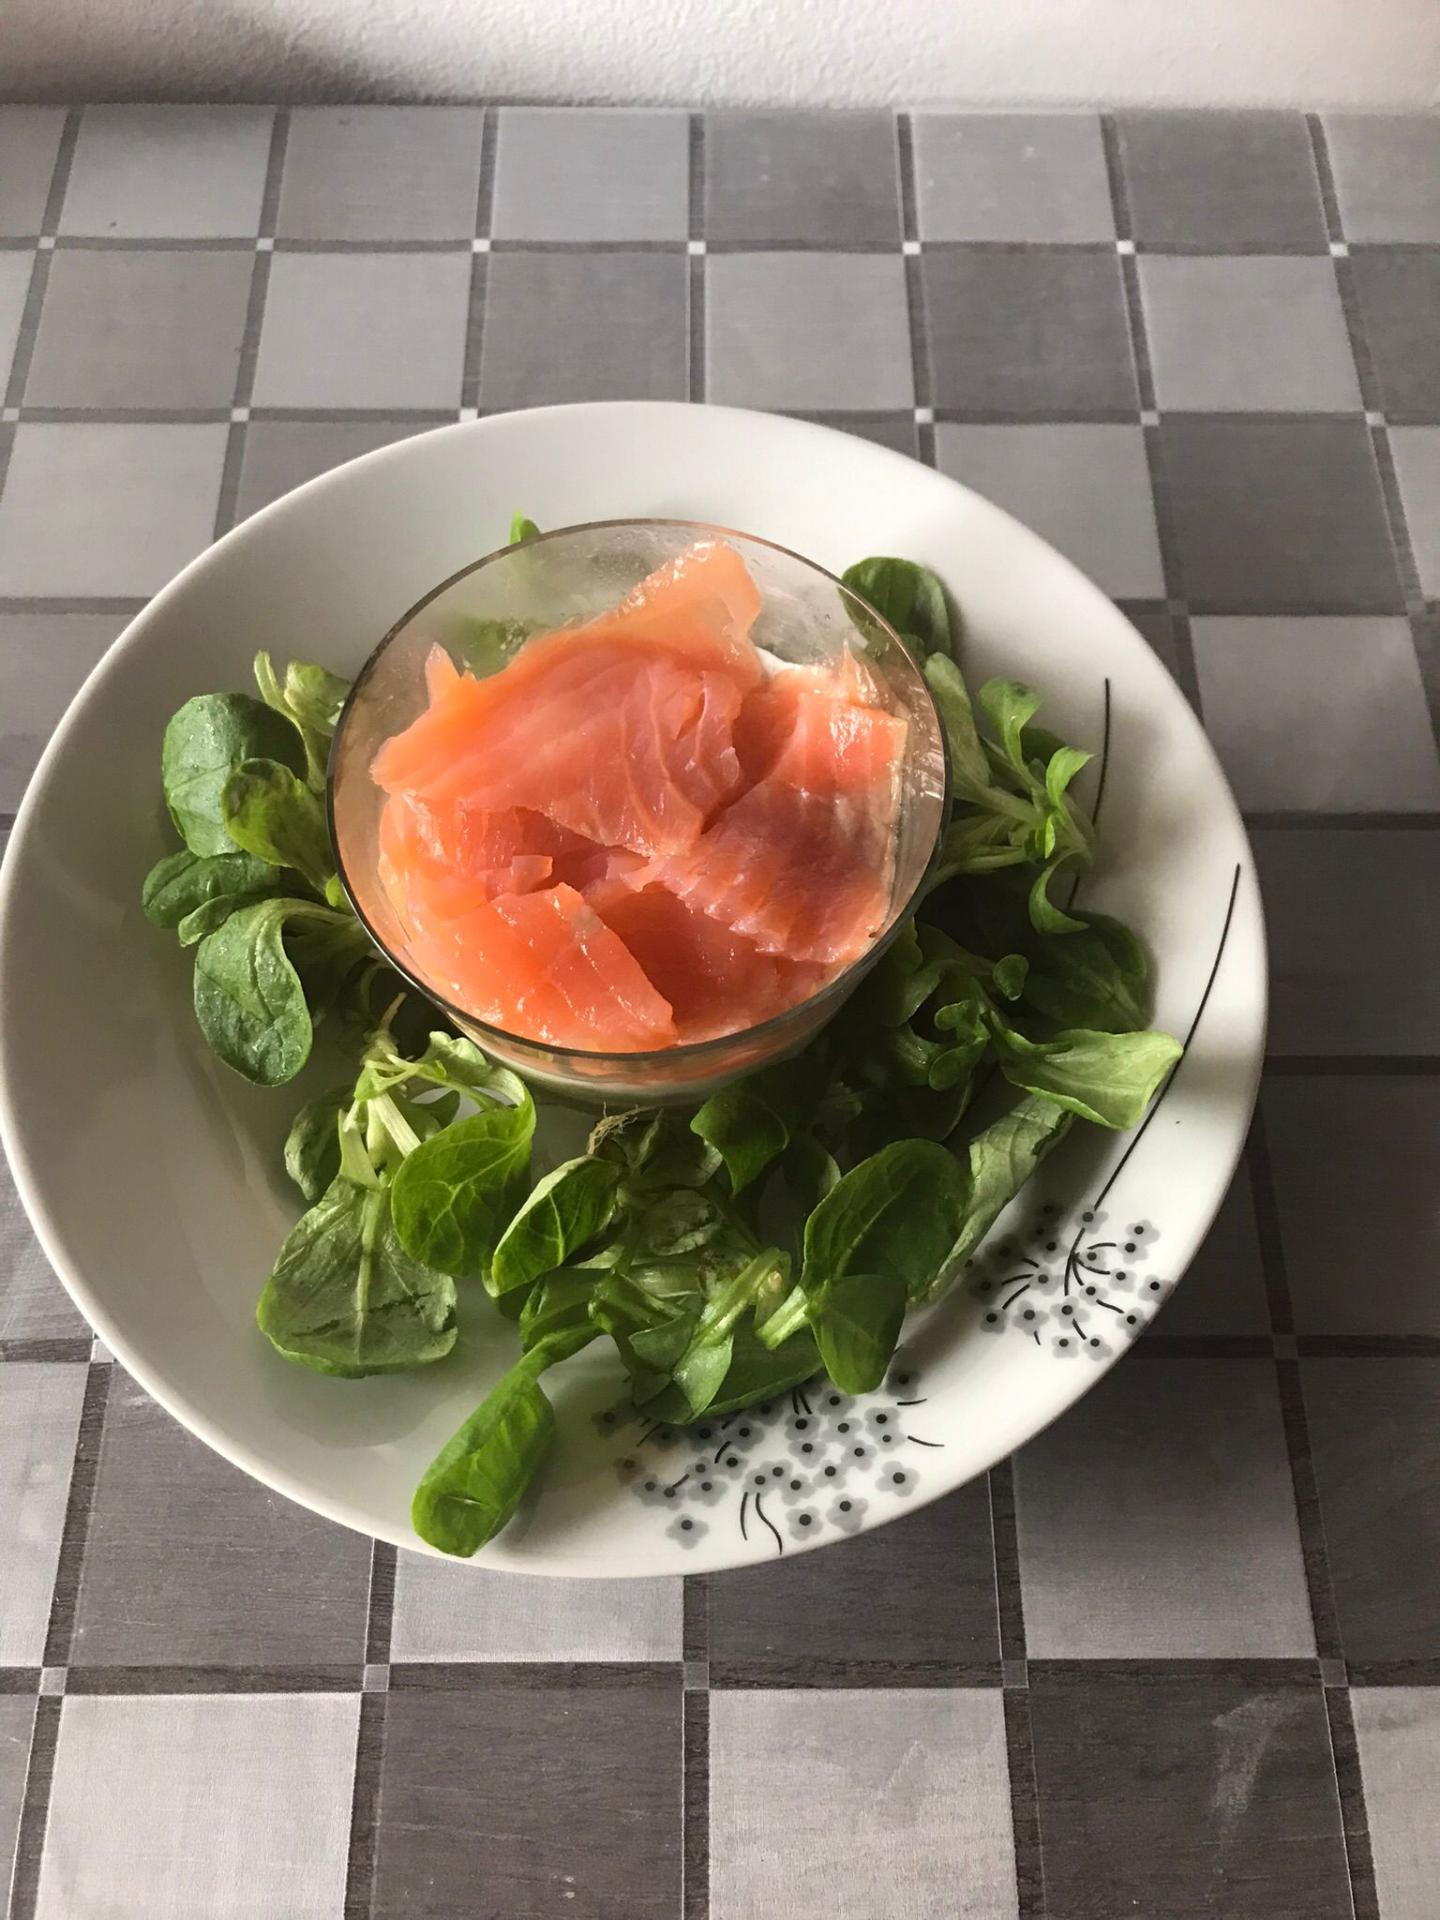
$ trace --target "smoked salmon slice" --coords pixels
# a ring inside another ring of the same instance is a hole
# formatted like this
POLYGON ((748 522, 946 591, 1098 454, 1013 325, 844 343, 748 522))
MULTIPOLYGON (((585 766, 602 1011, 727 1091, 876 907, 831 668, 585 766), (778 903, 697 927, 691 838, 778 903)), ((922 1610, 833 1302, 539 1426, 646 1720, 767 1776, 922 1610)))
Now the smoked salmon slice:
POLYGON ((414 970, 481 1020, 549 1044, 609 1053, 654 1049, 739 1033, 807 1000, 878 937, 889 915, 906 722, 887 709, 881 687, 849 649, 833 665, 779 666, 751 642, 761 597, 738 552, 711 539, 659 569, 601 617, 530 640, 502 670, 484 679, 458 670, 440 648, 426 662, 427 709, 379 750, 372 771, 384 794, 379 837, 379 879, 405 930, 414 970))
POLYGON ((826 969, 761 952, 751 939, 705 914, 663 887, 651 886, 636 890, 620 879, 593 884, 586 896, 605 923, 619 936, 651 982, 671 1005, 679 1038, 688 1044, 736 1031, 736 1008, 743 1008, 743 1025, 756 1025, 809 997, 826 979, 826 969))
POLYGON ((407 730, 381 747, 373 776, 388 793, 405 792, 437 806, 462 797, 484 811, 531 807, 593 841, 652 856, 681 850, 696 841, 710 814, 738 787, 740 774, 731 734, 743 697, 763 676, 748 632, 759 609, 759 595, 735 549, 708 542, 648 577, 609 615, 529 642, 505 670, 488 678, 431 674, 432 704, 407 730))
POLYGON ((865 690, 849 670, 784 669, 747 697, 735 737, 745 774, 758 777, 689 850, 649 862, 632 876, 632 885, 662 885, 699 911, 752 940, 761 952, 834 967, 855 960, 881 929, 889 908, 894 856, 894 831, 906 722, 856 697, 865 690))
POLYGON ((599 1051, 635 1051, 674 1045, 678 1037, 670 1008, 623 943, 577 891, 563 884, 526 894, 503 894, 449 918, 433 919, 412 904, 411 922, 428 977, 482 1020, 553 1045, 599 1051))

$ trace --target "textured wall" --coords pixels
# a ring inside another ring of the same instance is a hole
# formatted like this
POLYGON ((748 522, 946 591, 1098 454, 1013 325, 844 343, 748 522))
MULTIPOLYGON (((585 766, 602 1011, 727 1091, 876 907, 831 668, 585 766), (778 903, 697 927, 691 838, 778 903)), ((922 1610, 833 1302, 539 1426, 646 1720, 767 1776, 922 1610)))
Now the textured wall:
POLYGON ((9 96, 512 98, 776 103, 928 101, 1433 104, 1440 99, 1440 0, 0 0, 0 91, 9 96))

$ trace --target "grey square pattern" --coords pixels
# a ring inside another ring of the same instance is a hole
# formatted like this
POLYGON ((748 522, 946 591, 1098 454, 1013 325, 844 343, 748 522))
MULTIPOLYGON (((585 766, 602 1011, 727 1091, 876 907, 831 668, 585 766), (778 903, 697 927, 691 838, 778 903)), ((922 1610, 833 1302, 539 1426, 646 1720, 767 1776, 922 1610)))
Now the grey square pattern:
POLYGON ((1272 991, 1268 1048, 1274 1055, 1432 1055, 1440 1052, 1440 1008, 1429 972, 1412 964, 1416 955, 1433 951, 1440 940, 1440 836, 1381 828, 1319 827, 1302 837, 1269 829, 1252 835, 1267 910, 1272 991), (1377 942, 1376 928, 1386 928, 1386 939, 1377 942))
POLYGON ((716 402, 791 411, 823 410, 837 406, 882 410, 913 405, 914 395, 904 275, 900 257, 769 251, 716 256, 709 261, 706 287, 707 391, 716 402))
POLYGON ((1440 243, 1440 122, 1434 116, 1336 113, 1325 116, 1325 129, 1341 215, 1346 234, 1357 241, 1440 243))
POLYGON ((81 1913, 115 1912, 116 1889, 123 1890, 124 1910, 160 1920, 251 1920, 259 1913, 283 1914, 286 1920, 331 1920, 343 1901, 345 1842, 349 1821, 348 1778, 355 1740, 357 1701, 318 1694, 310 1697, 69 1698, 62 1710, 36 1912, 37 1920, 73 1920, 81 1913))
POLYGON ((1440 333, 1434 318, 1440 307, 1440 248, 1358 248, 1351 259, 1366 336, 1373 362, 1382 411, 1396 421, 1440 422, 1440 333))
POLYGON ((978 242, 1087 242, 1113 239, 1115 223, 1099 117, 1093 114, 958 114, 927 112, 914 116, 913 124, 919 233, 924 240, 978 242))
POLYGON ((1137 426, 1083 424, 1009 426, 943 423, 936 427, 936 461, 941 470, 981 493, 1034 529, 1090 575, 1103 590, 1121 599, 1164 598, 1164 581, 1153 497, 1142 430, 1137 426))
POLYGON ((706 116, 705 234, 708 241, 749 245, 769 243, 845 248, 869 243, 894 246, 900 237, 900 193, 895 125, 890 114, 849 113, 739 112, 724 110, 706 116))
POLYGON ((225 425, 76 423, 22 424, 16 431, 0 512, 0 594, 23 596, 136 596, 155 592, 212 538, 227 436, 225 425))
POLYGON ((1440 809, 1440 763, 1426 708, 1423 684, 1408 624, 1399 618, 1201 618, 1193 621, 1193 642, 1207 723, 1243 806, 1257 810, 1380 811, 1428 812, 1440 809))
MULTIPOLYGON (((58 1282, 41 1250, 17 1194, 7 1161, 0 1153, 0 1275, 0 1356, 28 1351, 32 1342, 75 1341, 83 1347, 89 1341, 89 1329, 58 1282)), ((4 625, 0 623, 0 650, 5 646, 4 625)), ((22 785, 18 777, 12 781, 12 790, 22 785)), ((0 834, 0 851, 6 836, 0 834)))
POLYGON ((453 410, 459 406, 468 315, 470 261, 463 255, 336 254, 278 253, 273 260, 254 388, 256 405, 300 408, 429 408, 453 410))
POLYGON ((189 239, 254 236, 258 231, 273 118, 272 109, 254 107, 107 105, 84 109, 59 228, 63 234, 116 238, 155 237, 189 239))
POLYGON ((869 1920, 886 1910, 936 1920, 953 1911, 953 1889, 964 1884, 966 1912, 984 1920, 1004 1920, 1015 1912, 1014 1862, 1009 1828, 1003 1717, 995 1691, 895 1691, 882 1695, 827 1691, 719 1693, 711 1700, 711 1887, 716 1913, 728 1920, 769 1920, 776 1914, 827 1914, 838 1920, 869 1920), (795 1840, 777 1855, 773 1837, 778 1827, 789 1828, 795 1840))
POLYGON ((1260 420, 1193 415, 1161 416, 1160 431, 1174 517, 1179 579, 1192 610, 1207 612, 1291 611, 1387 612, 1400 610, 1400 584, 1372 446, 1362 420, 1285 417, 1260 420))
POLYGON ((186 1433, 118 1370, 112 1380, 71 1655, 75 1664, 129 1667, 150 1665, 291 1667, 363 1663, 369 1555, 365 1542, 269 1492, 186 1433))
POLYGON ((1070 1659, 1117 1657, 1179 1659, 1307 1655, 1314 1642, 1273 1367, 1263 1361, 1151 1359, 1111 1374, 1063 1423, 1031 1443, 1018 1458, 1018 1503, 1028 1651, 1034 1656, 1070 1659))
POLYGON ((0 1171, 0 1873, 17 1919, 498 1920, 562 1912, 587 1920, 945 1920, 1434 1919, 1440 1777, 1440 1315, 1435 1298, 1440 833, 1435 738, 1440 587, 1440 136, 1434 116, 916 111, 844 113, 331 104, 296 108, 111 104, 0 107, 0 838, 59 713, 134 608, 222 530, 331 466, 460 416, 571 399, 645 397, 739 402, 814 418, 933 463, 1037 528, 1114 596, 1193 699, 1250 818, 1272 949, 1270 1058, 1252 1142, 1204 1248, 1131 1360, 1016 1460, 893 1526, 739 1573, 685 1581, 542 1583, 373 1545, 273 1496, 182 1432, 127 1379, 70 1305, 0 1171))
POLYGON ((1440 1304, 1432 1281, 1440 1255, 1440 1219, 1423 1184, 1410 1178, 1411 1156, 1422 1161, 1440 1152, 1440 1091, 1431 1079, 1377 1076, 1363 1080, 1306 1085, 1278 1077, 1264 1089, 1263 1099, 1278 1217, 1298 1330, 1317 1334, 1440 1335, 1440 1304), (1367 1178, 1357 1183, 1354 1170, 1363 1161, 1367 1178))
POLYGON ((516 252, 491 255, 487 280, 485 322, 480 367, 480 403, 487 410, 580 400, 679 399, 688 391, 688 291, 685 260, 671 253, 516 252))
POLYGON ((387 1702, 373 1914, 380 1920, 409 1920, 418 1913, 466 1915, 466 1920, 507 1920, 546 1897, 557 1912, 598 1920, 623 1913, 627 1920, 672 1920, 679 1910, 681 1878, 681 1694, 676 1686, 641 1681, 615 1688, 490 1685, 471 1691, 394 1691, 387 1702))
POLYGON ((1301 249, 1322 253, 1327 236, 1306 120, 1299 113, 1225 113, 1154 111, 1119 115, 1119 141, 1133 233, 1140 244, 1216 253, 1301 249))
POLYGON ((0 236, 39 236, 64 128, 65 110, 53 107, 6 105, 0 108, 0 236))
POLYGON ((1140 273, 1158 405, 1171 411, 1290 412, 1359 410, 1360 392, 1335 276, 1330 259, 1272 257, 1214 258, 1159 255, 1142 259, 1140 273))
POLYGON ((491 234, 498 238, 537 241, 609 242, 674 241, 685 239, 689 228, 689 117, 679 111, 655 112, 505 107, 499 115, 491 234))
POLYGON ((116 412, 138 409, 229 409, 234 397, 253 268, 251 257, 239 252, 177 252, 67 251, 55 254, 26 387, 28 404, 116 412))
POLYGON ((481 160, 482 110, 471 107, 303 107, 291 115, 277 227, 278 235, 304 241, 466 241, 475 233, 481 160))
POLYGON ((1133 360, 1119 265, 1113 253, 1039 246, 1015 250, 963 249, 926 254, 921 258, 935 406, 980 418, 1006 414, 1038 419, 1134 416, 1137 402, 1133 360))

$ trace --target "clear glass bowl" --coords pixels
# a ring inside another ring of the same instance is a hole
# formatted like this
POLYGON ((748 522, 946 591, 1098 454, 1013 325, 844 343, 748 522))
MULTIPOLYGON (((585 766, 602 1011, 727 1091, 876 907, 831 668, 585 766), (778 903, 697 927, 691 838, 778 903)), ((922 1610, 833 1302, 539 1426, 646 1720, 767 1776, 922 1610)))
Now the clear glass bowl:
POLYGON ((799 1050, 836 1011, 913 912, 938 849, 947 806, 944 737, 925 678, 902 640, 871 608, 820 567, 767 541, 701 523, 658 519, 600 522, 557 530, 482 558, 435 588, 388 632, 362 669, 339 721, 330 758, 329 806, 339 877, 361 921, 394 966, 490 1055, 551 1090, 591 1103, 666 1101, 699 1097, 724 1081, 799 1050), (751 635, 757 645, 785 664, 834 663, 848 646, 873 670, 895 712, 908 721, 906 759, 901 773, 893 888, 887 920, 871 947, 815 994, 763 1023, 723 1037, 646 1052, 603 1053, 552 1045, 493 1026, 453 1001, 420 967, 378 875, 378 829, 384 797, 370 773, 379 746, 409 725, 427 706, 425 662, 438 642, 460 667, 482 673, 504 663, 477 655, 477 623, 502 623, 485 631, 546 631, 609 611, 649 572, 706 538, 724 540, 740 553, 761 591, 762 609, 751 635))

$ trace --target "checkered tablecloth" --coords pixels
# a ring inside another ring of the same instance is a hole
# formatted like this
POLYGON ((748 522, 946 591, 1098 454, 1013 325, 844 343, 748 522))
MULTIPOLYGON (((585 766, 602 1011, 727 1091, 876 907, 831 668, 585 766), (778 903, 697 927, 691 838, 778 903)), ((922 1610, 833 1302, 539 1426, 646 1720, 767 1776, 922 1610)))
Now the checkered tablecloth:
POLYGON ((1436 1207, 1440 922, 1440 119, 1293 115, 853 115, 428 108, 0 107, 0 809, 14 810, 41 744, 84 672, 149 593, 238 518, 334 463, 434 424, 523 404, 610 397, 706 398, 815 416, 938 464, 1036 526, 1120 601, 1202 712, 1252 824, 1274 941, 1273 1047, 1247 1158, 1208 1245, 1156 1331, 1057 1427, 988 1477, 886 1530, 757 1572, 611 1587, 500 1577, 372 1547, 265 1492, 177 1428, 90 1339, 0 1185, 0 1887, 13 1854, 12 1920, 949 1920, 1432 1919, 1440 1912, 1440 1306, 1436 1207))

